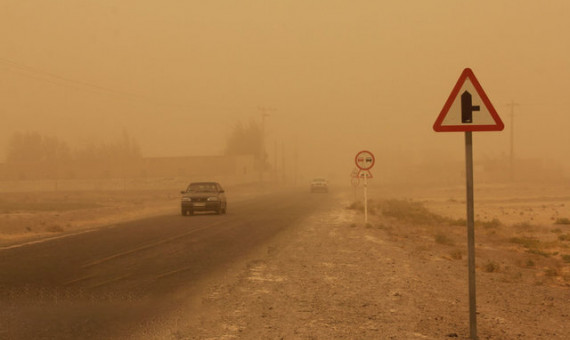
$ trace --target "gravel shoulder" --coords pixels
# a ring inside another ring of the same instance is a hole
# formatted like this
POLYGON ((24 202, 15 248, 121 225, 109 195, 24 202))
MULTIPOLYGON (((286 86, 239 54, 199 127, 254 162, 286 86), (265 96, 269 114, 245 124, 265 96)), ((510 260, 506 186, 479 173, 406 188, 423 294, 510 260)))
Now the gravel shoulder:
MULTIPOLYGON (((333 192, 333 203, 278 235, 262 248, 252 250, 251 256, 240 260, 218 276, 203 282, 203 294, 186 299, 175 313, 153 323, 142 325, 132 339, 447 339, 468 337, 468 302, 465 227, 413 221, 386 216, 379 212, 371 216, 369 225, 364 225, 361 211, 346 209, 353 201, 352 195, 333 192)), ((512 198, 512 192, 502 197, 495 192, 476 201, 477 219, 489 222, 496 218, 502 222, 501 226, 480 227, 476 230, 477 266, 478 332, 481 339, 570 339, 570 307, 569 264, 561 262, 561 256, 567 254, 568 242, 559 238, 570 233, 569 226, 552 224, 558 217, 570 217, 568 199, 555 192, 539 197, 533 188, 527 195, 533 199, 512 198), (526 240, 538 239, 545 248, 525 249, 522 245, 505 241, 514 236, 526 240)), ((123 221, 165 213, 177 213, 177 195, 156 192, 116 194, 110 201, 108 193, 84 192, 52 197, 64 206, 69 202, 84 202, 84 207, 28 213, 16 209, 1 213, 0 246, 103 227, 123 221)), ((407 193, 433 211, 455 218, 463 217, 462 188, 437 193, 436 197, 407 193)), ((4 202, 48 202, 50 193, 25 194, 20 197, 0 197, 4 202)), ((379 202, 398 196, 392 192, 375 193, 370 196, 379 202)), ((247 199, 252 193, 237 194, 235 199, 247 199)))
MULTIPOLYGON (((145 333, 147 337, 175 339, 429 339, 468 338, 467 258, 455 259, 449 256, 454 247, 463 247, 459 240, 454 246, 438 244, 433 238, 433 226, 413 225, 381 216, 373 216, 369 225, 362 224, 363 214, 345 208, 351 203, 348 198, 339 194, 335 204, 320 211, 279 236, 249 259, 226 273, 222 278, 208 284, 201 299, 191 309, 174 316, 170 326, 145 333)), ((511 271, 485 272, 482 265, 490 250, 478 244, 477 273, 478 305, 478 331, 480 339, 568 339, 570 334, 569 314, 570 288, 552 281, 513 279, 511 271)), ((536 271, 530 270, 523 275, 536 278, 536 271)))

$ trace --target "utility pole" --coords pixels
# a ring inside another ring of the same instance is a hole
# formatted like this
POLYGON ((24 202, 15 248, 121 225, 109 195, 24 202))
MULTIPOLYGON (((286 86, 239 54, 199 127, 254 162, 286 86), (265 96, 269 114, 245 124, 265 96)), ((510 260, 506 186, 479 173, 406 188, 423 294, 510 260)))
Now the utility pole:
POLYGON ((511 103, 507 104, 508 107, 510 107, 510 181, 514 181, 515 176, 514 169, 515 165, 514 164, 514 110, 515 106, 519 106, 520 105, 512 100, 511 103))

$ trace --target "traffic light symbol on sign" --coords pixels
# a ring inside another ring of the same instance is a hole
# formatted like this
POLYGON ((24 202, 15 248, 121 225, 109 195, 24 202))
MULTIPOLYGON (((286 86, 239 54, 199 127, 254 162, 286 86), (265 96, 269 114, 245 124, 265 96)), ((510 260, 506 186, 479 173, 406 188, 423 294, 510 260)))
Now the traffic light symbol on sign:
POLYGON ((461 110, 462 112, 461 117, 462 123, 472 123, 473 121, 473 111, 480 111, 480 106, 473 106, 472 103, 472 96, 468 91, 464 91, 462 95, 461 96, 461 110))

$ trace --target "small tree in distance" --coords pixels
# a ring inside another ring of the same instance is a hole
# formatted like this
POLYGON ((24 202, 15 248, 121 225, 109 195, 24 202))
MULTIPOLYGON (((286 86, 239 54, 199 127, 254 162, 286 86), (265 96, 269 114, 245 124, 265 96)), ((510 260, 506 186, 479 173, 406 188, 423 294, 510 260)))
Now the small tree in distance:
POLYGON ((225 152, 226 155, 253 155, 258 160, 266 158, 263 142, 263 132, 261 127, 254 121, 250 120, 249 124, 245 125, 243 123, 239 122, 235 125, 230 135, 227 140, 225 152))
POLYGON ((227 140, 225 154, 230 156, 247 155, 252 155, 255 160, 255 169, 260 172, 260 176, 268 167, 267 158, 267 154, 265 150, 264 139, 264 132, 262 127, 253 120, 250 120, 247 126, 240 122, 236 123, 230 135, 227 140))
POLYGON ((71 157, 70 149, 66 142, 62 141, 56 137, 47 136, 43 136, 36 132, 28 132, 26 133, 15 133, 9 141, 6 160, 7 163, 52 163, 69 161, 71 157))

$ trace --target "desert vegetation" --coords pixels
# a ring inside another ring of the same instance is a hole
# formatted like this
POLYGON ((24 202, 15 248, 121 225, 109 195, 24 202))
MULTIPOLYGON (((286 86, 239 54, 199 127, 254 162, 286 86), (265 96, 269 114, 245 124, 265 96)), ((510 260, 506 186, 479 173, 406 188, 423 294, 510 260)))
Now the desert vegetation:
MULTIPOLYGON (((477 266, 480 271, 491 274, 500 273, 505 274, 505 280, 534 280, 536 284, 551 283, 570 287, 570 231, 556 226, 565 224, 563 219, 558 219, 550 223, 541 223, 531 220, 532 209, 523 208, 518 216, 524 219, 514 223, 505 222, 497 217, 475 219, 477 247, 477 266), (534 273, 524 273, 516 268, 523 268, 534 273), (524 220, 525 213, 529 220, 524 220)), ((424 201, 405 199, 386 199, 384 200, 369 200, 368 207, 370 214, 377 220, 376 225, 394 239, 403 241, 413 238, 422 242, 421 246, 415 245, 415 250, 430 253, 438 253, 441 257, 453 260, 465 260, 466 244, 466 219, 456 218, 437 213, 429 209, 424 201)), ((347 206, 347 209, 363 212, 363 202, 353 202, 347 206)), ((484 218, 488 215, 483 211, 479 216, 484 218)), ((465 203, 451 202, 460 205, 465 203)))

